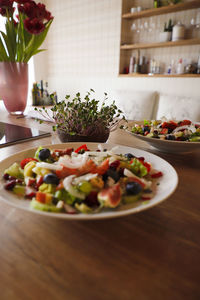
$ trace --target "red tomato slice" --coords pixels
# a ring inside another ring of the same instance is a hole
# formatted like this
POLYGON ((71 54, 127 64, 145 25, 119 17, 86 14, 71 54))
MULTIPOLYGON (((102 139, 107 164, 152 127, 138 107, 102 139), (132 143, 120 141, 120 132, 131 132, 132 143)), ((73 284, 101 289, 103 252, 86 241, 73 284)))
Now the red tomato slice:
POLYGON ((163 122, 162 127, 163 128, 168 128, 168 123, 167 122, 163 122))
POLYGON ((163 134, 167 134, 168 133, 168 129, 167 128, 163 128, 160 133, 163 134))
POLYGON ((38 160, 34 158, 27 158, 23 159, 20 163, 20 165, 23 170, 25 166, 28 162, 32 161, 34 161, 38 162, 38 160))
POLYGON ((59 149, 55 149, 52 154, 52 157, 58 157, 66 155, 71 155, 71 154, 73 150, 73 148, 68 148, 64 150, 59 149))
POLYGON ((191 125, 191 121, 189 120, 183 120, 183 121, 179 123, 179 126, 191 125))
POLYGON ((148 174, 149 173, 151 169, 151 164, 150 164, 146 162, 143 163, 143 164, 147 169, 148 174))
POLYGON ((162 128, 165 129, 169 129, 173 130, 179 125, 177 123, 173 121, 168 121, 170 122, 165 122, 162 124, 162 128))
POLYGON ((158 178, 164 175, 163 174, 162 172, 158 172, 150 175, 152 176, 150 177, 154 178, 158 178))
POLYGON ((146 167, 148 174, 150 172, 151 168, 151 164, 150 164, 147 162, 145 162, 143 157, 141 157, 137 159, 146 167))
POLYGON ((84 144, 78 148, 73 152, 76 152, 77 153, 81 150, 89 151, 89 149, 88 149, 86 144, 84 144))

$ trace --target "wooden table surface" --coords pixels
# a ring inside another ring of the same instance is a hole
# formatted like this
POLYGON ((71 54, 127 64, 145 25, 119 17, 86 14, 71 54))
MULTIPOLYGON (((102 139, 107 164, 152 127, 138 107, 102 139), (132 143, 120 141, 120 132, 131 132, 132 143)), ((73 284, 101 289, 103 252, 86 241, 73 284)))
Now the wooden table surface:
MULTIPOLYGON (((200 299, 200 184, 200 152, 189 154, 167 154, 154 150, 144 142, 138 140, 119 130, 111 134, 108 142, 136 147, 149 151, 167 160, 177 171, 179 178, 179 184, 173 195, 159 205, 146 211, 120 218, 95 221, 70 221, 45 217, 18 209, 0 201, 0 300, 16 299, 23 300, 47 299, 94 300, 130 300, 181 300, 185 299, 189 300, 200 299)), ((51 143, 52 137, 17 144, 0 149, 0 160, 21 150, 32 147, 51 143)), ((41 125, 30 119, 18 119, 3 112, 1 116, 1 121, 31 127, 38 127, 45 130, 50 130, 49 125, 41 125)))

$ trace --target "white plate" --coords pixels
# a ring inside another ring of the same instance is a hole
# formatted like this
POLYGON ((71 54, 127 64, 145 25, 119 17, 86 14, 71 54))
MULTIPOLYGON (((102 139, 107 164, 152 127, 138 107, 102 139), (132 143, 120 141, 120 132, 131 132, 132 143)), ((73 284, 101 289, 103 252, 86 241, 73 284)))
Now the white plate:
MULTIPOLYGON (((151 163, 154 168, 162 172, 163 172, 163 176, 158 179, 159 184, 157 188, 155 196, 149 201, 139 201, 127 206, 124 205, 114 210, 104 211, 94 214, 76 214, 72 215, 64 213, 51 213, 35 210, 29 208, 30 200, 25 200, 4 189, 4 179, 0 179, 0 199, 13 206, 19 208, 39 214, 45 216, 55 217, 70 220, 87 220, 102 219, 118 217, 128 215, 133 213, 137 213, 152 207, 160 203, 169 197, 175 190, 177 186, 178 182, 178 178, 177 174, 175 170, 168 162, 161 158, 155 155, 139 149, 123 146, 119 146, 119 150, 117 152, 120 154, 131 153, 136 156, 141 157, 141 156, 145 157, 145 160, 151 163)), ((3 175, 5 169, 9 167, 13 162, 19 162, 23 159, 34 155, 36 148, 32 148, 15 154, 4 160, 0 162, 0 173, 3 175)), ((52 149, 64 149, 73 147, 75 149, 82 145, 84 143, 67 143, 65 144, 46 145, 45 147, 52 149)), ((88 148, 91 150, 97 149, 98 143, 87 143, 88 148)), ((104 148, 110 149, 115 145, 107 144, 102 144, 104 148)))
MULTIPOLYGON (((158 150, 163 152, 172 153, 181 153, 192 152, 198 150, 200 150, 200 142, 196 142, 180 141, 163 140, 144 136, 134 133, 131 132, 130 129, 126 131, 133 136, 146 142, 158 150)), ((135 124, 143 124, 143 121, 140 121, 135 124)), ((131 125, 134 126, 134 124, 131 125)))

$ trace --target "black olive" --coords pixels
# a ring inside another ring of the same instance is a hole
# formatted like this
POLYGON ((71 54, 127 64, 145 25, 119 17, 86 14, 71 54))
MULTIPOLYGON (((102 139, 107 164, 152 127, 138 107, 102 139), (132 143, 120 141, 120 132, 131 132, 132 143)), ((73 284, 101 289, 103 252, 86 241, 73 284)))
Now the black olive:
POLYGON ((174 128, 168 128, 168 132, 169 134, 173 132, 174 128))
POLYGON ((56 186, 59 182, 59 179, 56 174, 52 173, 48 173, 50 174, 46 174, 43 179, 43 183, 44 182, 48 184, 56 184, 56 186))
POLYGON ((186 141, 187 139, 187 137, 186 136, 182 136, 178 139, 181 141, 186 141))
POLYGON ((43 148, 45 149, 41 149, 39 152, 39 155, 38 156, 41 161, 43 161, 47 159, 47 157, 48 159, 51 154, 49 149, 47 148, 43 148))
POLYGON ((107 172, 108 177, 111 177, 116 183, 120 178, 120 176, 118 172, 112 169, 108 169, 107 172))
POLYGON ((169 133, 166 137, 166 140, 175 140, 176 139, 174 135, 170 134, 169 133))
POLYGON ((130 160, 131 159, 135 157, 135 156, 130 153, 126 153, 124 156, 128 159, 130 160))
POLYGON ((143 132, 148 132, 149 134, 150 130, 150 127, 148 126, 144 126, 142 129, 143 132))
POLYGON ((128 195, 136 195, 142 191, 142 189, 141 185, 137 182, 128 182, 126 186, 126 191, 128 195))
POLYGON ((78 154, 84 154, 85 153, 85 149, 82 149, 78 151, 78 154))
POLYGON ((102 174, 104 175, 102 176, 104 181, 106 181, 108 177, 111 177, 116 183, 120 178, 120 174, 116 171, 114 169, 110 168, 111 169, 108 169, 106 173, 102 174))
POLYGON ((56 205, 58 203, 59 199, 53 196, 52 201, 53 204, 56 205))

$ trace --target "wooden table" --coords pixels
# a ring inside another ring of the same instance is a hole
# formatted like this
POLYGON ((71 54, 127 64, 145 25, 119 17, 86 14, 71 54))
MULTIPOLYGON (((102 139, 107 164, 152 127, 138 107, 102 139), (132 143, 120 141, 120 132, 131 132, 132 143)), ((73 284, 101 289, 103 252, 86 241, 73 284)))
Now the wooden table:
MULTIPOLYGON (((136 139, 119 130, 111 134, 109 142, 136 147, 150 151, 165 159, 175 167, 179 177, 179 185, 174 194, 160 205, 140 213, 121 218, 95 221, 69 221, 40 216, 14 208, 0 201, 0 300, 16 299, 23 300, 47 299, 88 300, 130 300, 181 300, 185 299, 189 300, 200 299, 200 288, 199 284, 200 272, 200 162, 200 153, 186 154, 179 155, 162 153, 152 149, 144 142, 136 139)), ((45 138, 30 142, 26 142, 0 149, 0 160, 18 151, 35 146, 49 144, 52 138, 45 138)), ((30 119, 19 119, 9 116, 4 112, 1 116, 1 120, 15 124, 49 130, 49 125, 41 125, 30 119)))

